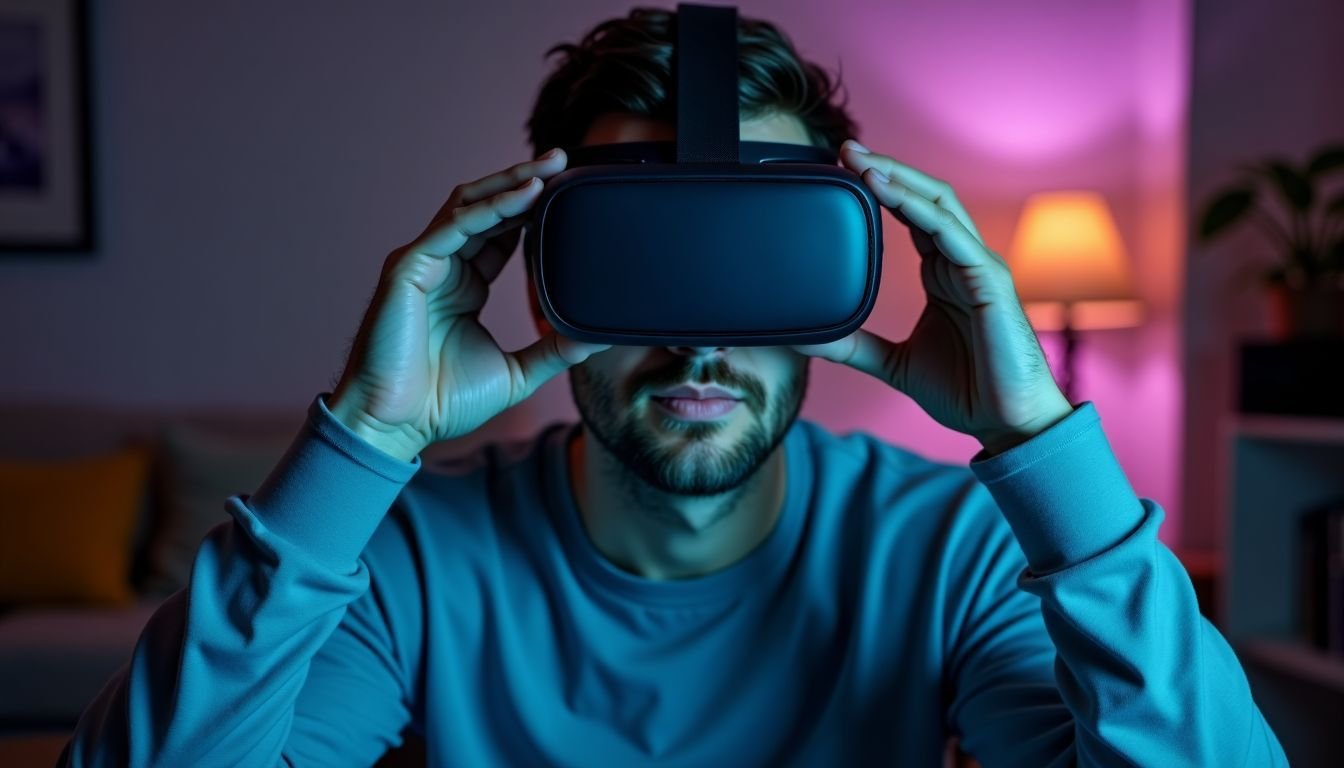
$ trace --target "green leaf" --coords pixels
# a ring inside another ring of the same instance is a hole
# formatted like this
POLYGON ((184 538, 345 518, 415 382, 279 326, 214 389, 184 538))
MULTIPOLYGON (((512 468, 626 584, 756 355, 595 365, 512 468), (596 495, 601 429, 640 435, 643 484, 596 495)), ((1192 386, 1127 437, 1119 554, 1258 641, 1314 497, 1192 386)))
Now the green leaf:
POLYGON ((1271 161, 1265 168, 1291 206, 1298 211, 1307 211, 1311 206, 1314 196, 1314 190, 1308 178, 1295 170, 1287 163, 1280 161, 1271 161))
POLYGON ((1250 188, 1234 188, 1223 193, 1209 204, 1204 213, 1199 230, 1200 238, 1205 239, 1211 238, 1238 220, 1249 210, 1255 199, 1255 191, 1250 188))
POLYGON ((1324 146, 1310 161, 1307 168, 1308 175, 1314 176, 1335 168, 1344 166, 1344 144, 1324 146))

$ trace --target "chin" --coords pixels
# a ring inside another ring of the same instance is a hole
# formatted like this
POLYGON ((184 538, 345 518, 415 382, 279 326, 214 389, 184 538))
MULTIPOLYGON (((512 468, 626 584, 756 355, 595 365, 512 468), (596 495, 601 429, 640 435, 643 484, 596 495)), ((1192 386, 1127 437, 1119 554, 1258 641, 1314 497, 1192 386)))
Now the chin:
POLYGON ((680 419, 663 412, 650 402, 648 407, 646 423, 652 424, 655 432, 661 435, 670 435, 699 443, 711 441, 723 444, 723 439, 732 429, 742 415, 736 411, 726 418, 698 421, 680 419))

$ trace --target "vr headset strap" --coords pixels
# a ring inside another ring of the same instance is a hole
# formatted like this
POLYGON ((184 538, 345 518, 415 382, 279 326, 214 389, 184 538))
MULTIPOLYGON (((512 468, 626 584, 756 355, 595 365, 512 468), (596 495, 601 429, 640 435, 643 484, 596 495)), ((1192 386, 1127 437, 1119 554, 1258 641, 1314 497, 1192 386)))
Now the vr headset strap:
POLYGON ((677 121, 676 151, 678 163, 739 163, 739 127, 737 53, 737 7, 706 6, 681 3, 677 7, 674 81, 677 121))

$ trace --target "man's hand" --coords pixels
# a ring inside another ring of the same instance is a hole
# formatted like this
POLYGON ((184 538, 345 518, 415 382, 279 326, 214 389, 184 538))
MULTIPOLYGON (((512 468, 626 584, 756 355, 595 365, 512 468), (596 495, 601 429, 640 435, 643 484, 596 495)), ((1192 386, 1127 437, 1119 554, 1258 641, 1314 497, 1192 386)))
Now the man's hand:
POLYGON ((467 184, 458 185, 419 238, 393 251, 384 263, 380 283, 359 330, 347 365, 329 404, 332 414, 359 436, 394 457, 409 461, 431 442, 466 435, 497 414, 527 398, 545 381, 610 346, 577 342, 552 332, 522 350, 510 352, 501 349, 478 320, 490 287, 514 251, 524 223, 546 180, 565 169, 568 159, 560 149, 531 161, 520 163, 467 184))
POLYGON ((840 148, 843 165, 860 174, 879 201, 909 228, 921 261, 921 279, 928 301, 909 338, 895 343, 863 329, 829 344, 793 346, 798 352, 845 364, 876 377, 909 395, 940 424, 975 437, 992 454, 1006 451, 1064 418, 1073 410, 1054 381, 1038 341, 1020 306, 1006 261, 986 247, 975 226, 949 185, 887 156, 870 152, 851 139, 840 148))

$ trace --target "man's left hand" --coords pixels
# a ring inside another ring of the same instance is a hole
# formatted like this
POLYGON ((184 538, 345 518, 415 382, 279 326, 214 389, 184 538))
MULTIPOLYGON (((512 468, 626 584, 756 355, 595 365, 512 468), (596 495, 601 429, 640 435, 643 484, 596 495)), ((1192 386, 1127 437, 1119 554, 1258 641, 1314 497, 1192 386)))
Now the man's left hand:
POLYGON ((1054 381, 1043 352, 1019 302, 1007 263, 987 247, 949 185, 885 155, 867 151, 852 139, 841 146, 842 164, 859 174, 881 204, 908 228, 921 259, 921 278, 927 303, 908 339, 896 343, 863 329, 828 344, 792 346, 795 351, 851 366, 905 392, 940 424, 977 438, 990 455, 1005 451, 1060 421, 1073 410, 1054 381))

